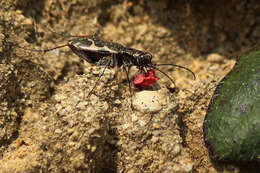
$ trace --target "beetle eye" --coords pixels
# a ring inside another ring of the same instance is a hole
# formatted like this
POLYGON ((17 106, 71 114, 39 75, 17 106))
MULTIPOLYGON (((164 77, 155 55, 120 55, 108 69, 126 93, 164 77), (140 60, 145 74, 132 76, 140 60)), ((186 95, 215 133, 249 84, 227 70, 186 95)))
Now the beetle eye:
POLYGON ((142 58, 147 59, 151 59, 152 57, 152 55, 151 54, 146 52, 147 53, 145 53, 142 55, 141 56, 142 58))
POLYGON ((151 60, 152 59, 152 55, 150 53, 149 55, 149 59, 151 60))
POLYGON ((151 58, 152 56, 149 52, 145 52, 145 56, 148 58, 151 58))
POLYGON ((146 52, 145 54, 146 58, 151 59, 152 59, 152 55, 150 53, 146 52))

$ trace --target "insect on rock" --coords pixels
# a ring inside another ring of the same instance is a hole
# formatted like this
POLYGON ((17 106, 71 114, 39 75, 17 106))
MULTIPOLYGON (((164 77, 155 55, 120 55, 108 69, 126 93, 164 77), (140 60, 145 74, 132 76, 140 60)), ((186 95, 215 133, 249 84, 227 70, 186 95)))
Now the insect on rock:
POLYGON ((105 66, 102 72, 99 76, 94 86, 89 93, 88 97, 92 94, 98 82, 104 73, 107 68, 122 67, 124 72, 126 73, 130 91, 131 99, 132 95, 131 83, 129 77, 129 71, 132 66, 136 66, 141 73, 147 73, 148 70, 152 69, 156 70, 160 72, 164 75, 175 85, 173 79, 167 74, 158 68, 158 66, 172 66, 184 69, 188 71, 192 74, 195 80, 195 74, 189 69, 185 67, 179 65, 173 64, 160 64, 152 63, 152 54, 131 48, 124 47, 123 45, 116 43, 99 39, 97 36, 93 35, 94 36, 76 38, 67 42, 67 44, 62 45, 55 47, 43 50, 32 50, 35 51, 39 51, 44 53, 60 48, 68 46, 76 55, 90 63, 96 65, 101 66, 105 66))

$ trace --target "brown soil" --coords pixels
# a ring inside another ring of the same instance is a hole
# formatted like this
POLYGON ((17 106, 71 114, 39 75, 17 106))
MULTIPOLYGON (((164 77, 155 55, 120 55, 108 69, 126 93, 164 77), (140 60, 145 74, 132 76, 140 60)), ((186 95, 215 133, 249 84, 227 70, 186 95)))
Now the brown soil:
POLYGON ((260 28, 260 6, 258 1, 216 1, 208 2, 193 1, 189 2, 168 0, 162 1, 153 1, 83 0, 41 0, 37 1, 27 0, 5 0, 0 2, 0 147, 0 172, 188 172, 257 172, 258 167, 241 166, 237 164, 213 162, 210 158, 203 139, 203 123, 209 102, 218 83, 232 68, 237 58, 250 49, 259 46, 260 28), (160 63, 173 63, 184 66, 192 70, 196 75, 197 79, 192 81, 192 76, 186 71, 164 67, 160 68, 174 78, 176 85, 178 89, 172 94, 167 88, 169 82, 166 77, 160 76, 158 95, 159 101, 155 112, 132 110, 130 106, 130 98, 126 76, 115 69, 108 69, 90 99, 86 97, 102 68, 94 66, 80 59, 67 48, 57 49, 45 54, 29 49, 41 49, 54 47, 63 44, 73 36, 97 34, 97 30, 100 38, 120 43, 126 46, 150 52, 153 56, 153 61, 160 63))

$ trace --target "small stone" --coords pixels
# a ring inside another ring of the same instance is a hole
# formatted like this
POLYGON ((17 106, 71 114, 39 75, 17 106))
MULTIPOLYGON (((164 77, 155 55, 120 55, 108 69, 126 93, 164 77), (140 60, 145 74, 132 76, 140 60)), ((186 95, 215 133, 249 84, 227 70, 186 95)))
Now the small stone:
POLYGON ((164 99, 162 95, 158 94, 160 93, 156 91, 142 91, 137 93, 136 94, 136 95, 133 102, 133 106, 138 110, 141 112, 145 113, 152 112, 159 112, 162 108, 162 102, 164 103, 163 99, 164 99))
POLYGON ((223 61, 224 57, 219 55, 220 54, 213 53, 209 55, 208 54, 207 60, 210 62, 215 62, 219 63, 223 61))
POLYGON ((91 148, 91 152, 95 152, 97 147, 96 146, 92 146, 91 148))
POLYGON ((143 127, 147 125, 147 122, 142 120, 140 120, 139 119, 138 124, 143 127))
POLYGON ((83 110, 86 106, 87 108, 88 102, 86 101, 82 102, 79 102, 77 106, 76 107, 76 108, 81 109, 83 110))
POLYGON ((62 130, 61 129, 57 129, 56 128, 55 133, 60 134, 62 133, 62 130))
POLYGON ((121 101, 118 99, 117 98, 114 102, 114 104, 119 105, 121 104, 121 101))
POLYGON ((60 116, 65 116, 67 113, 68 112, 64 109, 62 109, 58 112, 60 116))
POLYGON ((153 136, 151 140, 152 143, 155 143, 160 140, 158 139, 160 138, 153 136))
POLYGON ((57 110, 61 110, 62 108, 63 107, 59 104, 56 104, 55 107, 57 110))
POLYGON ((23 25, 32 26, 33 25, 33 21, 29 18, 25 18, 23 22, 23 25))
POLYGON ((154 124, 153 122, 153 128, 156 129, 160 129, 161 127, 161 125, 160 124, 155 122, 154 124))
POLYGON ((118 91, 119 88, 118 85, 115 85, 110 88, 114 91, 118 91))
POLYGON ((181 146, 177 144, 177 145, 174 146, 173 151, 176 155, 180 153, 181 151, 181 146))
POLYGON ((138 116, 137 118, 136 114, 131 114, 132 122, 134 122, 138 120, 138 116))
POLYGON ((180 160, 181 169, 182 167, 183 171, 187 172, 191 172, 193 169, 193 163, 189 160, 182 160, 181 162, 180 160))

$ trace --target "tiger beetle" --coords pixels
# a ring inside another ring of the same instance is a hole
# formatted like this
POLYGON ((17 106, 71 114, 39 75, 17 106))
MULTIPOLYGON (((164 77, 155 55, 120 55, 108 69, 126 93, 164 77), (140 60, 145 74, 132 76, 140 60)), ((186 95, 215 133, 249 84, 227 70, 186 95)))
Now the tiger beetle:
POLYGON ((171 77, 167 74, 158 68, 158 66, 172 66, 184 69, 188 71, 192 74, 194 79, 196 78, 194 72, 187 68, 186 67, 174 64, 160 64, 152 63, 152 54, 131 48, 124 47, 123 45, 116 43, 99 39, 96 35, 92 35, 94 36, 81 37, 68 41, 66 44, 51 48, 42 50, 31 50, 40 52, 39 51, 44 53, 60 48, 68 46, 76 55, 90 63, 100 66, 105 66, 102 72, 97 80, 95 84, 88 94, 88 98, 91 95, 101 77, 102 77, 104 73, 107 68, 122 67, 124 72, 126 73, 127 78, 129 86, 131 99, 132 95, 131 83, 129 77, 129 71, 132 66, 136 66, 142 73, 146 73, 149 69, 153 69, 158 71, 164 75, 175 85, 175 83, 171 77))

